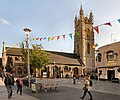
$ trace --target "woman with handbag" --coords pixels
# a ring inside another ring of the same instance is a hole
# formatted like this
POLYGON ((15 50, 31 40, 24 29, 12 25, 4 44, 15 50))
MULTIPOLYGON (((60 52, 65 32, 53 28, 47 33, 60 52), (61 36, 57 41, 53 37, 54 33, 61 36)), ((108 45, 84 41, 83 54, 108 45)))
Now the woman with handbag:
POLYGON ((84 81, 85 87, 83 87, 84 93, 82 97, 79 97, 83 100, 87 93, 89 94, 90 98, 89 100, 93 100, 92 95, 90 91, 92 87, 90 85, 90 77, 87 75, 85 75, 83 79, 84 81))

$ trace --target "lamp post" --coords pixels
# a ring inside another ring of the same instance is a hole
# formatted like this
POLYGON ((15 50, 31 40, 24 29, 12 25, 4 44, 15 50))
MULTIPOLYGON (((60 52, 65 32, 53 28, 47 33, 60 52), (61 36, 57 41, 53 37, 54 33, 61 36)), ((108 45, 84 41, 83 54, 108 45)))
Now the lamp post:
POLYGON ((26 43, 28 51, 28 67, 27 65, 28 73, 28 78, 29 88, 30 86, 30 64, 29 51, 29 33, 32 31, 28 28, 24 28, 23 30, 25 31, 26 35, 26 43))

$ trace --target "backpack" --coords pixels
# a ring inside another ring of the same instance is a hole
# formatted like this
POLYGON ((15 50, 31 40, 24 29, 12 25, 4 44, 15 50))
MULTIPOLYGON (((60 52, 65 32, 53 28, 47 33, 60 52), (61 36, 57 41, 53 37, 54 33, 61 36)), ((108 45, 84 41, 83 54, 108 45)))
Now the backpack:
POLYGON ((20 84, 20 83, 18 79, 16 81, 17 86, 18 85, 20 84))
POLYGON ((89 85, 92 86, 92 80, 88 81, 90 82, 89 85))

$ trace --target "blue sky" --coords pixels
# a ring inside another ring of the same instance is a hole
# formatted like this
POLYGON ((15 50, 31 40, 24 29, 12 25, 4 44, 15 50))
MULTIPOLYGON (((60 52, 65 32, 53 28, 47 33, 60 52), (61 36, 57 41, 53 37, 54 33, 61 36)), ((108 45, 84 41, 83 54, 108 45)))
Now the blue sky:
POLYGON ((24 40, 25 40, 25 32, 22 30, 26 27, 29 27, 32 31, 30 34, 30 38, 39 37, 39 38, 56 36, 61 35, 67 34, 65 40, 61 38, 57 41, 58 40, 49 41, 45 40, 41 41, 30 41, 30 44, 42 44, 44 49, 47 50, 57 51, 68 52, 73 52, 73 50, 74 44, 73 46, 74 39, 71 39, 68 34, 73 33, 74 31, 74 19, 76 14, 79 18, 80 3, 81 5, 81 1, 83 6, 85 16, 89 16, 90 11, 92 10, 94 17, 94 26, 100 25, 105 23, 107 22, 111 22, 112 26, 103 25, 99 27, 99 29, 100 33, 98 35, 95 31, 95 42, 99 45, 98 47, 115 42, 120 40, 120 23, 117 21, 120 17, 120 8, 119 3, 120 5, 120 0, 0 0, 0 35, 0 46, 1 50, 0 52, 2 52, 2 44, 4 40, 8 46, 13 46, 20 43, 24 40))

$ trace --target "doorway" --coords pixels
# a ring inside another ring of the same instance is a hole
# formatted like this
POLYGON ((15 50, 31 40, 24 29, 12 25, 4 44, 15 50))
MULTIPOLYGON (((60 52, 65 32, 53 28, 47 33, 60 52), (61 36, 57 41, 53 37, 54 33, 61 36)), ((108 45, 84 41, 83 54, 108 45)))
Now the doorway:
POLYGON ((115 77, 115 70, 108 70, 107 73, 108 81, 111 81, 113 77, 114 79, 115 77))

